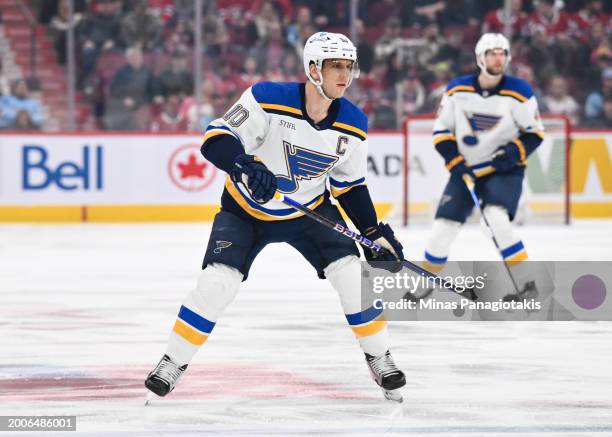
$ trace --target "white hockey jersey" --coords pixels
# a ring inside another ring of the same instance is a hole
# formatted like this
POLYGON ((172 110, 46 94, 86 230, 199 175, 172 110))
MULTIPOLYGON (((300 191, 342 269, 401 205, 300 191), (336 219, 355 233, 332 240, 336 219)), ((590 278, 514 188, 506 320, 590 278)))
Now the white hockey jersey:
MULTIPOLYGON (((235 105, 221 118, 214 120, 207 128, 204 141, 216 135, 232 135, 242 143, 247 154, 256 155, 276 175, 279 191, 310 208, 315 208, 324 201, 327 179, 335 197, 365 183, 367 164, 367 117, 363 112, 345 98, 336 99, 331 105, 328 117, 316 126, 305 111, 304 84, 263 82, 254 85, 245 91, 235 105)), ((268 221, 292 219, 304 215, 274 198, 261 206, 251 198, 243 186, 226 177, 225 189, 237 204, 250 215, 258 219, 268 221)))
MULTIPOLYGON (((468 75, 456 79, 450 82, 440 104, 433 131, 433 141, 436 146, 445 141, 456 141, 459 154, 463 155, 468 166, 472 167, 478 177, 494 171, 490 164, 492 154, 497 148, 510 142, 517 144, 521 157, 521 164, 525 165, 528 152, 520 138, 522 134, 531 133, 543 138, 544 131, 534 94, 528 83, 521 79, 505 75, 497 87, 491 90, 482 90, 478 82, 478 75, 468 75)), ((447 162, 447 167, 452 167, 453 163, 447 162)))

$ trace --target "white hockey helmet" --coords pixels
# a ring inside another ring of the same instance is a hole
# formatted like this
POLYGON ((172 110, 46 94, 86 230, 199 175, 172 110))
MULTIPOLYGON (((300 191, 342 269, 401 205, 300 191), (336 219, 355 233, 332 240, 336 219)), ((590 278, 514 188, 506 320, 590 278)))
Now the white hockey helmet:
POLYGON ((503 49, 506 53, 507 57, 504 67, 504 72, 511 61, 510 44, 507 38, 503 34, 497 33, 484 33, 477 43, 475 49, 477 64, 485 76, 492 76, 486 71, 485 55, 488 50, 499 49, 503 49))
POLYGON ((324 92, 322 88, 323 80, 321 73, 324 59, 344 59, 353 61, 352 73, 347 86, 351 83, 353 79, 359 77, 359 69, 357 61, 357 49, 347 36, 339 33, 317 32, 308 38, 305 44, 303 54, 303 62, 305 74, 308 79, 317 89, 320 94, 326 99, 331 100, 324 92), (310 63, 314 63, 320 78, 319 81, 314 80, 310 73, 310 63))

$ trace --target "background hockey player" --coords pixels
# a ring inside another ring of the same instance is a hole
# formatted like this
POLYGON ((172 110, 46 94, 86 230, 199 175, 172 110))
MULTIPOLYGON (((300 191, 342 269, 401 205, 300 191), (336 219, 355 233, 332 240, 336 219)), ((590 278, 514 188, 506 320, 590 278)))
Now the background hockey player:
POLYGON ((431 235, 425 253, 425 268, 433 272, 440 272, 448 260, 450 247, 473 208, 474 204, 463 178, 467 175, 475 182, 476 192, 482 204, 486 216, 499 245, 502 257, 517 281, 520 291, 530 276, 522 262, 528 259, 523 242, 514 234, 511 223, 517 210, 528 156, 539 146, 543 138, 543 128, 534 94, 529 84, 522 80, 505 74, 511 59, 509 42, 502 34, 487 33, 480 38, 475 49, 476 59, 481 73, 460 77, 450 82, 440 104, 434 127, 433 142, 437 150, 443 157, 450 176, 439 203, 431 235))
POLYGON ((379 223, 365 182, 367 150, 367 116, 343 96, 358 70, 356 49, 350 40, 341 34, 319 32, 309 37, 304 48, 304 67, 308 80, 307 84, 262 82, 250 87, 222 118, 213 121, 206 130, 202 152, 207 159, 228 174, 221 200, 222 209, 215 218, 197 286, 183 301, 164 356, 145 382, 147 388, 161 397, 170 392, 198 349, 207 339, 225 308, 234 298, 242 281, 246 280, 253 260, 268 243, 286 242, 300 252, 316 270, 320 278, 327 278, 338 293, 348 322, 363 349, 372 376, 388 398, 402 400, 397 389, 405 385, 405 376, 395 365, 389 352, 386 324, 381 311, 372 307, 362 311, 360 300, 360 271, 359 252, 355 243, 311 220, 273 197, 277 190, 337 222, 343 222, 338 209, 330 203, 326 180, 330 184, 332 193, 360 232, 387 250, 377 255, 365 249, 366 260, 398 262, 403 259, 402 247, 388 225, 379 223))

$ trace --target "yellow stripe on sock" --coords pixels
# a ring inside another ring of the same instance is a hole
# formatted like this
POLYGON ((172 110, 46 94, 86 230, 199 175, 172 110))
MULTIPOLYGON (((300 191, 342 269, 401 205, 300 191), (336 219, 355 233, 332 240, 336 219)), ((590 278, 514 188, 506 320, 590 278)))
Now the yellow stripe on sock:
POLYGON ((177 320, 174 326, 173 331, 192 344, 198 346, 202 345, 207 339, 208 335, 203 334, 195 330, 179 320, 177 320))
POLYGON ((387 321, 382 317, 378 320, 376 320, 364 326, 352 327, 353 332, 355 333, 357 337, 361 338, 362 337, 367 337, 375 334, 379 332, 386 327, 387 321))
POLYGON ((512 267, 528 259, 528 255, 526 251, 522 251, 517 254, 511 257, 506 260, 507 264, 512 267))
POLYGON ((437 264, 431 263, 427 261, 423 261, 422 266, 424 269, 432 273, 437 273, 441 271, 446 265, 446 263, 444 264, 437 264))

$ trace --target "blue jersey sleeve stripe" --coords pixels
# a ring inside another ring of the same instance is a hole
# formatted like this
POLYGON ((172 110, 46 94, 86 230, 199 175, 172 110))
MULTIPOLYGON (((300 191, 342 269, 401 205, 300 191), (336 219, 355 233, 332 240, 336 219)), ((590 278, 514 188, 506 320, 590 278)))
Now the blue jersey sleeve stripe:
POLYGON ((360 178, 356 180, 348 182, 344 182, 336 180, 330 177, 330 184, 334 187, 339 188, 343 188, 355 185, 361 184, 365 182, 365 177, 360 178))
POLYGON ((450 130, 444 129, 446 130, 440 130, 434 131, 432 135, 445 134, 451 133, 450 130))
POLYGON ((382 307, 378 309, 373 306, 366 310, 358 313, 350 314, 345 315, 348 322, 351 326, 363 324, 374 320, 379 317, 383 311, 382 307))
POLYGON ((210 321, 194 312, 184 306, 181 306, 178 316, 178 318, 185 322, 194 328, 204 333, 210 334, 215 325, 215 322, 210 321))

